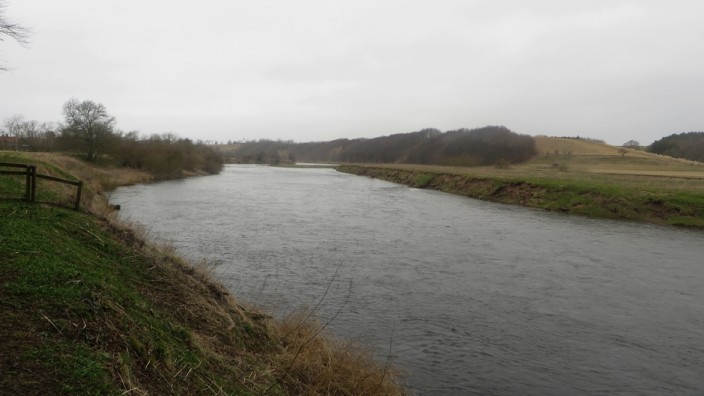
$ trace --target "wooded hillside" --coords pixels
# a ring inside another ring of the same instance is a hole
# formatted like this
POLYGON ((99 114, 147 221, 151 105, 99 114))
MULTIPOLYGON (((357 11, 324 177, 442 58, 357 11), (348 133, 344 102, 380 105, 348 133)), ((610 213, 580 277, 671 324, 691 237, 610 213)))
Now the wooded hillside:
POLYGON ((415 132, 394 134, 370 139, 342 139, 326 142, 295 143, 291 142, 263 140, 243 143, 229 155, 232 162, 249 163, 320 162, 393 163, 429 164, 463 166, 491 165, 502 163, 516 163, 528 160, 536 151, 534 139, 530 136, 517 134, 502 126, 488 126, 483 128, 473 129, 461 129, 444 132, 434 129, 425 129, 415 132))
POLYGON ((695 161, 704 162, 704 132, 690 132, 686 133, 674 134, 663 138, 655 142, 649 146, 649 151, 655 153, 679 158, 683 158, 695 161))

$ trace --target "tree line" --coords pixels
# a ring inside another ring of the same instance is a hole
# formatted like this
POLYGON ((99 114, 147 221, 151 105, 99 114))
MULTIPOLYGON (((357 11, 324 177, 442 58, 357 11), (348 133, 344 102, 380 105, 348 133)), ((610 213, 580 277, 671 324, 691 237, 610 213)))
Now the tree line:
POLYGON ((519 163, 528 160, 536 153, 535 141, 531 136, 518 134, 502 126, 489 126, 476 129, 461 129, 442 132, 436 129, 425 129, 415 132, 394 134, 370 139, 341 139, 324 142, 295 143, 291 141, 260 140, 241 143, 238 148, 224 154, 230 162, 249 163, 324 162, 389 163, 432 164, 438 165, 473 166, 519 163))
POLYGON ((0 132, 0 149, 8 149, 32 151, 57 151, 73 153, 90 162, 102 162, 124 167, 136 168, 150 173, 159 179, 175 178, 190 174, 206 173, 211 174, 218 173, 222 168, 222 158, 212 147, 167 133, 144 137, 135 131, 126 133, 115 128, 115 117, 110 115, 102 104, 87 100, 70 99, 63 106, 64 121, 60 123, 39 122, 16 115, 4 121, 4 130, 0 132))
POLYGON ((648 147, 648 151, 658 154, 687 159, 695 161, 704 162, 704 132, 685 132, 687 133, 674 134, 670 135, 654 142, 648 147))

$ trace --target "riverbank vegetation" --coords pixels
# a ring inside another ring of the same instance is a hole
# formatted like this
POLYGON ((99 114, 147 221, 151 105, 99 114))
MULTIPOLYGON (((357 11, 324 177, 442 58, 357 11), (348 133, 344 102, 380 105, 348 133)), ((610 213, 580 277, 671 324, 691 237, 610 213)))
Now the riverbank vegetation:
MULTIPOLYGON (((231 293, 211 277, 205 263, 193 265, 176 256, 170 248, 150 243, 139 228, 128 228, 109 218, 105 205, 92 204, 89 209, 103 211, 95 214, 39 204, 31 204, 6 196, 0 199, 0 383, 0 393, 35 394, 297 394, 402 394, 395 371, 372 358, 365 346, 333 339, 325 334, 324 326, 302 315, 276 320, 236 300, 231 293)), ((74 158, 52 154, 12 153, 0 152, 0 162, 15 161, 36 163, 43 171, 86 180, 88 189, 98 191, 110 170, 88 165, 74 158)), ((1 175, 0 190, 5 195, 23 196, 23 180, 15 176, 1 175)), ((66 193, 59 185, 44 186, 43 199, 58 200, 66 193)), ((118 175, 122 181, 138 181, 145 175, 139 172, 118 175)), ((102 199, 96 192, 95 201, 102 199)))
POLYGON ((134 131, 126 133, 115 128, 116 119, 108 114, 107 109, 102 104, 87 100, 70 99, 63 106, 64 121, 58 123, 27 120, 18 114, 5 120, 0 137, 0 150, 7 150, 37 152, 57 152, 70 153, 91 163, 101 163, 121 167, 136 169, 151 174, 154 179, 171 179, 202 174, 216 174, 221 171, 223 162, 221 156, 209 145, 178 137, 170 133, 155 134, 145 137, 134 131))
POLYGON ((218 174, 222 169, 223 161, 220 155, 210 146, 199 143, 195 143, 188 139, 181 139, 171 134, 153 135, 146 138, 141 138, 135 133, 128 133, 119 137, 107 154, 118 165, 123 167, 141 170, 152 174, 155 179, 173 179, 188 176, 208 174, 218 174))
POLYGON ((535 137, 537 153, 530 161, 505 167, 448 167, 404 164, 346 165, 338 167, 340 171, 373 177, 421 188, 429 188, 485 200, 519 205, 598 218, 623 219, 653 223, 704 228, 704 164, 649 153, 639 150, 622 148, 580 139, 535 137))
POLYGON ((224 147, 221 152, 229 162, 244 163, 264 163, 275 164, 296 162, 373 163, 401 163, 467 166, 519 163, 532 157, 535 153, 535 143, 532 137, 515 133, 504 127, 489 126, 476 129, 462 129, 444 132, 434 129, 426 129, 416 132, 395 134, 369 139, 342 139, 326 142, 299 143, 264 140, 242 143, 234 147, 224 147))

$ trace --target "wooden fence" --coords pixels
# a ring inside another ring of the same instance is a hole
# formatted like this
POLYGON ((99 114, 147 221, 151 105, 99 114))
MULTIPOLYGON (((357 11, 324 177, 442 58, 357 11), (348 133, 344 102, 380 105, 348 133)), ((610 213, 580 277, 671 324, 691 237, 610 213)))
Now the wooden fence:
POLYGON ((37 178, 70 185, 77 186, 77 191, 74 206, 75 211, 79 209, 83 183, 82 181, 73 181, 36 173, 36 165, 32 165, 9 163, 0 163, 0 175, 14 175, 25 176, 26 185, 25 192, 25 199, 29 202, 36 202, 36 180, 37 178), (4 170, 1 168, 9 168, 22 169, 20 170, 4 170))

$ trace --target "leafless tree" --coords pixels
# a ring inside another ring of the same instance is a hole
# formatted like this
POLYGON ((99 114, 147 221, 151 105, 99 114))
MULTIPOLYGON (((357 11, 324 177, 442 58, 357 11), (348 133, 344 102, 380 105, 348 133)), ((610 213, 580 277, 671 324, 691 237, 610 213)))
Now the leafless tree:
POLYGON ((62 135, 69 140, 80 150, 85 154, 88 161, 95 161, 101 153, 103 153, 113 135, 113 125, 116 119, 108 115, 107 111, 104 105, 87 100, 81 102, 74 98, 66 102, 63 107, 63 111, 65 119, 65 124, 62 128, 62 135))
POLYGON ((9 135, 14 137, 13 149, 18 150, 19 148, 18 143, 22 133, 22 127, 24 120, 23 116, 19 115, 14 115, 4 120, 4 126, 5 130, 9 135))
MULTIPOLYGON (((6 37, 12 38, 21 44, 27 44, 29 37, 29 29, 17 23, 6 18, 5 13, 6 4, 4 0, 0 0, 0 41, 4 41, 6 37)), ((0 71, 8 70, 0 64, 0 71)))
POLYGON ((4 38, 7 37, 14 39, 20 43, 27 43, 29 35, 29 30, 25 27, 17 23, 7 19, 5 16, 5 11, 6 5, 4 1, 0 0, 0 41, 4 41, 4 38))
POLYGON ((15 138, 13 142, 13 149, 18 150, 22 147, 22 149, 34 151, 50 151, 53 146, 55 136, 53 123, 41 122, 33 120, 26 121, 22 115, 14 115, 4 120, 4 127, 5 131, 15 138))
POLYGON ((21 138, 23 143, 30 151, 50 151, 52 148, 55 135, 53 131, 53 127, 52 123, 40 122, 33 120, 22 123, 21 131, 22 135, 21 138))

